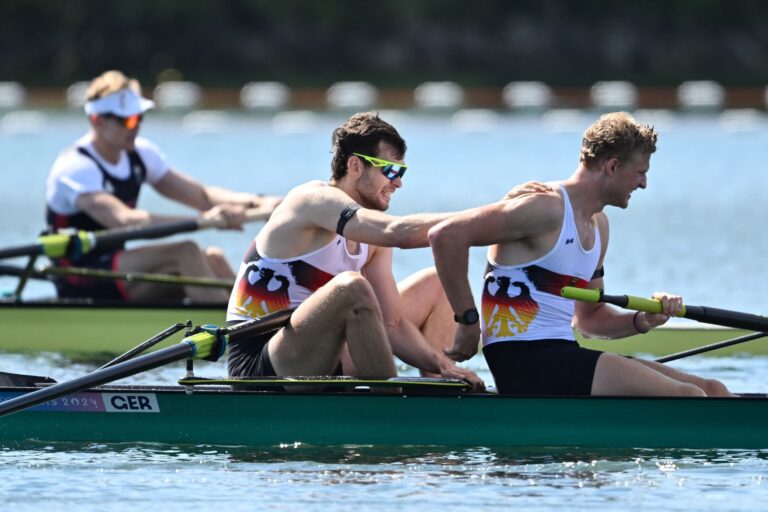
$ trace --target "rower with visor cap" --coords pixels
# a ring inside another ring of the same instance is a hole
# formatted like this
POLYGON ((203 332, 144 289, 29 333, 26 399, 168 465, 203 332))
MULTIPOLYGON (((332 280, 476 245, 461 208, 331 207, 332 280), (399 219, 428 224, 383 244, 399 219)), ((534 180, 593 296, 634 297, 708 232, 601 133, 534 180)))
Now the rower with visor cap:
MULTIPOLYGON (((49 232, 67 229, 93 231, 139 225, 143 226, 189 219, 191 216, 174 216, 152 213, 137 206, 140 191, 146 182, 161 195, 195 210, 197 219, 225 218, 229 229, 241 229, 247 208, 274 209, 282 198, 225 189, 204 184, 170 166, 165 155, 155 144, 139 135, 143 115, 156 106, 153 101, 142 96, 139 82, 114 69, 96 77, 87 88, 84 108, 91 129, 57 157, 48 178, 46 188, 46 217, 49 232)), ((192 241, 178 241, 127 249, 123 248, 95 249, 82 256, 73 255, 53 261, 58 266, 104 269, 121 273, 162 273, 204 278, 234 279, 235 275, 221 249, 214 247, 202 248, 192 241)), ((226 290, 189 286, 171 286, 163 284, 113 281, 72 275, 58 277, 55 283, 59 297, 133 301, 173 301, 185 299, 195 302, 225 302, 228 296, 226 290)))

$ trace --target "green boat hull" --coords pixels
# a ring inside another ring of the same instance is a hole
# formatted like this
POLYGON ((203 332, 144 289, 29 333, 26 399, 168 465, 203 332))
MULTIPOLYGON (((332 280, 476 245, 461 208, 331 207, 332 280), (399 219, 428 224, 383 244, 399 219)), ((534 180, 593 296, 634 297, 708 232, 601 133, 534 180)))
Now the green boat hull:
MULTIPOLYGON (((105 361, 130 349, 171 325, 191 320, 194 325, 212 324, 223 325, 225 320, 225 305, 198 306, 138 305, 120 307, 95 304, 87 306, 45 302, 14 305, 0 302, 0 324, 3 328, 0 352, 23 353, 56 352, 77 360, 105 361)), ((649 333, 620 340, 579 340, 586 347, 629 355, 644 354, 659 356, 670 354, 742 335, 745 331, 695 325, 683 328, 659 328, 649 333)), ((756 355, 768 355, 768 340, 759 339, 706 354, 719 356, 740 353, 756 355)), ((167 346, 181 338, 175 337, 157 348, 167 346)))
MULTIPOLYGON (((763 395, 730 399, 704 398, 589 397, 579 398, 545 397, 517 397, 493 395, 444 395, 426 396, 356 392, 302 394, 282 392, 211 390, 186 394, 182 387, 157 388, 135 386, 103 388, 52 401, 37 407, 0 418, 0 446, 7 447, 30 441, 111 443, 142 442, 184 445, 269 446, 299 443, 322 446, 345 445, 412 445, 522 447, 693 448, 719 448, 768 449, 768 400, 763 395)), ((18 388, 0 388, 0 400, 5 400, 26 391, 18 388)))
MULTIPOLYGON (((44 303, 13 305, 0 303, 0 323, 5 334, 0 342, 0 352, 21 353, 55 352, 77 360, 105 361, 125 352, 172 325, 189 321, 194 325, 214 324, 222 326, 225 322, 225 306, 139 305, 129 307, 125 306, 62 304, 58 303, 44 303)), ((180 337, 174 337, 159 344, 155 348, 162 348, 179 341, 180 337)))

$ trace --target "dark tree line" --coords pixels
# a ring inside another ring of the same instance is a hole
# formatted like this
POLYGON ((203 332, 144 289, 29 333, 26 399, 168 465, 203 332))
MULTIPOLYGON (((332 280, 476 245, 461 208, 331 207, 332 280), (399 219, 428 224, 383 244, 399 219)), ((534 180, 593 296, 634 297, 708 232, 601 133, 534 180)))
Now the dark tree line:
POLYGON ((512 80, 541 80, 554 85, 588 85, 598 80, 627 79, 641 85, 676 85, 687 79, 713 79, 730 86, 768 84, 768 2, 755 0, 240 0, 3 0, 0 4, 0 80, 13 80, 36 86, 56 86, 90 78, 108 68, 120 68, 150 84, 174 69, 183 77, 210 86, 238 86, 250 80, 278 80, 294 86, 324 86, 339 80, 365 80, 382 87, 412 86, 426 80, 454 80, 469 86, 500 86, 512 80))

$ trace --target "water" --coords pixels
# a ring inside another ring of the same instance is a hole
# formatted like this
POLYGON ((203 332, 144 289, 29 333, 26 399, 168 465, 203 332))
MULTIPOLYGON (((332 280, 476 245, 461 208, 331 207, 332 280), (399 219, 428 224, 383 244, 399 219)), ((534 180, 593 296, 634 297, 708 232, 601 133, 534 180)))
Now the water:
MULTIPOLYGON (((127 510, 144 509, 185 510, 376 510, 463 511, 517 507, 529 510, 573 509, 754 510, 765 506, 768 495, 768 442, 765 450, 589 450, 404 447, 352 446, 325 448, 297 445, 256 448, 150 445, 32 445, 0 447, 0 504, 6 510, 127 510)), ((768 312, 767 271, 762 260, 768 246, 760 225, 768 216, 768 178, 763 165, 768 123, 763 113, 734 123, 734 116, 694 117, 646 112, 637 117, 657 124, 661 131, 659 150, 653 158, 648 190, 635 193, 627 211, 610 209, 611 243, 606 262, 607 292, 646 295, 661 289, 683 294, 688 302, 758 313, 768 312)), ((532 118, 495 114, 431 117, 405 113, 383 114, 396 124, 409 143, 409 173, 393 200, 392 213, 457 210, 496 200, 515 184, 530 179, 548 180, 566 178, 576 166, 581 131, 597 116, 578 112, 532 118)), ((330 133, 344 116, 308 114, 270 118, 229 113, 226 118, 149 115, 142 132, 162 147, 172 165, 207 183, 280 195, 298 183, 327 176, 330 133)), ((42 226, 44 181, 56 153, 81 135, 84 123, 79 116, 48 111, 45 118, 4 118, 0 123, 3 187, 0 191, 0 246, 29 243, 42 226)), ((677 368, 722 380, 735 391, 768 392, 768 357, 694 357, 673 363, 677 368)), ((38 356, 2 355, 2 370, 49 375, 61 381, 81 375, 94 367, 44 353, 38 356)), ((243 232, 208 232, 189 235, 203 244, 219 244, 234 265, 258 226, 243 232)), ((394 272, 399 279, 431 263, 428 250, 396 251, 394 272)), ((177 365, 127 379, 123 383, 173 383, 183 370, 177 365)), ((141 205, 157 212, 184 212, 151 192, 143 195, 141 205)), ((483 249, 473 250, 470 269, 477 295, 483 262, 483 249)), ((38 297, 53 294, 46 283, 34 283, 26 297, 38 297)), ((490 383, 486 365, 477 357, 468 364, 490 383)), ((199 365, 201 375, 222 375, 223 365, 199 365)), ((10 289, 15 281, 0 277, 0 289, 10 289)))
POLYGON ((516 506, 525 510, 551 510, 564 507, 568 510, 656 510, 685 511, 703 508, 714 510, 759 510, 768 496, 768 451, 741 453, 714 450, 709 452, 630 450, 620 453, 538 450, 534 453, 473 449, 446 451, 401 447, 387 452, 371 447, 348 447, 320 450, 295 446, 254 451, 201 447, 189 450, 157 446, 108 447, 94 445, 32 449, 0 453, 0 472, 19 476, 0 482, 0 490, 10 511, 34 511, 49 507, 59 510, 108 511, 112 510, 159 509, 170 511, 205 510, 216 507, 222 510, 380 511, 399 510, 501 510, 516 506))

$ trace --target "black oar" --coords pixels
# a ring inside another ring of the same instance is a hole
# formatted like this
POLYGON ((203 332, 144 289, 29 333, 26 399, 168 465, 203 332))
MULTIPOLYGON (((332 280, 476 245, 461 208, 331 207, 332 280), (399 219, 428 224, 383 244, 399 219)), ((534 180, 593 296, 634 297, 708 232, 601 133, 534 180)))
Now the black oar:
MULTIPOLYGON (((89 232, 81 231, 73 234, 59 233, 41 236, 32 244, 0 249, 0 259, 24 256, 44 255, 53 258, 60 258, 72 253, 84 254, 96 248, 110 248, 119 246, 127 241, 141 239, 152 239, 210 228, 227 228, 227 220, 222 216, 213 219, 194 219, 144 226, 133 226, 98 232, 89 232)), ((263 209, 256 208, 245 212, 246 222, 260 221, 268 219, 271 212, 263 209)))
POLYGON ((215 361, 224 354, 229 339, 244 339, 279 328, 289 320, 293 310, 287 309, 254 320, 248 321, 230 328, 218 329, 213 326, 205 327, 199 332, 185 338, 176 345, 105 368, 97 370, 87 375, 32 392, 10 400, 0 403, 0 416, 20 411, 47 401, 78 392, 175 362, 186 359, 203 359, 215 361))
POLYGON ((122 280, 130 282, 149 282, 157 284, 163 284, 181 286, 195 286, 228 289, 232 288, 234 281, 226 279, 204 278, 163 274, 132 272, 117 272, 101 269, 74 267, 64 267, 46 266, 29 270, 12 265, 0 264, 0 275, 8 275, 20 277, 27 275, 32 278, 49 281, 54 276, 77 276, 107 280, 122 280))
MULTIPOLYGON (((684 306, 677 316, 715 325, 763 332, 768 330, 768 318, 762 316, 746 313, 715 308, 706 306, 684 306)), ((659 300, 625 295, 605 295, 602 290, 578 288, 566 286, 562 288, 561 295, 565 298, 595 303, 609 303, 623 308, 652 313, 662 313, 662 305, 659 300)))
POLYGON ((768 332, 759 332, 722 341, 696 348, 662 357, 655 360, 657 362, 664 363, 695 355, 719 349, 754 340, 768 336, 768 332))

